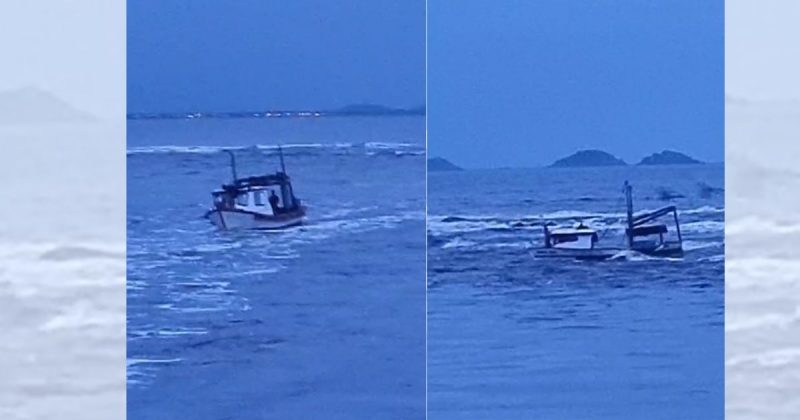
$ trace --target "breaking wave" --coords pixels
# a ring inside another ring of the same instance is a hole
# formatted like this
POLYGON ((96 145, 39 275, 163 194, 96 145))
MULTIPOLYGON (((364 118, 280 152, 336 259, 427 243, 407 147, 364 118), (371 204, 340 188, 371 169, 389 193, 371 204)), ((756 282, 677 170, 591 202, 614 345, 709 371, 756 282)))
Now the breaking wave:
MULTIPOLYGON (((329 144, 317 143, 285 144, 280 146, 286 155, 313 154, 322 152, 348 154, 363 154, 368 156, 383 155, 406 156, 404 155, 421 156, 425 154, 424 145, 398 142, 366 142, 364 143, 333 143, 329 144)), ((203 146, 199 145, 191 146, 165 145, 163 146, 152 146, 132 147, 127 150, 127 155, 168 154, 216 154, 226 150, 253 150, 265 153, 277 153, 279 145, 225 146, 203 146)))
POLYGON ((119 260, 125 260, 125 253, 120 251, 87 246, 80 246, 70 245, 68 246, 57 246, 45 251, 40 255, 40 259, 44 261, 57 261, 59 262, 104 259, 119 260))
MULTIPOLYGON (((531 215, 510 216, 488 215, 429 215, 427 224, 429 234, 433 236, 484 231, 504 231, 541 229, 542 224, 547 221, 583 221, 599 229, 608 230, 621 230, 625 228, 624 221, 625 213, 617 213, 589 212, 574 210, 559 210, 553 212, 531 215)), ((705 233, 721 231, 725 229, 725 222, 716 220, 685 221, 680 225, 683 231, 694 233, 705 233)), ((718 215, 724 213, 724 209, 710 206, 703 206, 693 209, 679 211, 679 214, 696 216, 709 215, 718 215)))
POLYGON ((733 235, 760 234, 775 234, 779 235, 796 234, 800 233, 800 224, 794 223, 779 223, 775 221, 753 217, 746 217, 741 219, 730 221, 727 224, 726 233, 733 235))

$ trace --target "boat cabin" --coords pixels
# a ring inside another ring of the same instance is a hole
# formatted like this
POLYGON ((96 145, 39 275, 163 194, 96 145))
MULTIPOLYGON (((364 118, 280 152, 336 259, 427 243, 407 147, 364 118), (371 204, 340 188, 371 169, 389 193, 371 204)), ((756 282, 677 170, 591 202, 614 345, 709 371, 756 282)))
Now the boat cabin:
POLYGON ((294 196, 290 179, 286 174, 279 172, 272 175, 236 179, 234 183, 223 185, 221 189, 212 192, 214 207, 219 210, 237 211, 235 210, 250 212, 268 216, 275 216, 296 210, 300 205, 300 200, 294 196))
POLYGON ((631 238, 631 248, 644 247, 657 247, 663 245, 665 242, 665 236, 668 232, 667 226, 663 224, 656 224, 654 225, 638 226, 631 229, 627 229, 626 235, 631 238))
POLYGON ((551 230, 545 224, 545 248, 568 249, 594 249, 599 239, 596 231, 582 224, 574 228, 563 228, 551 230))

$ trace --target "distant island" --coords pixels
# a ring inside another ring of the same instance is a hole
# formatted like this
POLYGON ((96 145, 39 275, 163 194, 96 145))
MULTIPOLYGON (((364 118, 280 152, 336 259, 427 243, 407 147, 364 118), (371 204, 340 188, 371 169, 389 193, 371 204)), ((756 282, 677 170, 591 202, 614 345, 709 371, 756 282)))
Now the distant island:
POLYGON ((367 104, 359 104, 357 105, 349 105, 336 110, 325 112, 325 115, 336 116, 412 116, 410 115, 425 116, 425 107, 423 106, 408 109, 404 108, 392 108, 381 105, 367 104))
POLYGON ((666 150, 659 153, 655 153, 644 158, 638 165, 662 165, 685 164, 702 164, 703 162, 690 157, 682 153, 666 150))
POLYGON ((355 104, 332 110, 262 110, 219 112, 137 112, 128 114, 127 119, 132 120, 163 119, 208 119, 212 118, 223 119, 248 118, 309 118, 355 116, 424 116, 426 112, 425 105, 413 108, 394 108, 381 105, 369 104, 355 104))
POLYGON ((459 171, 464 170, 451 162, 443 158, 435 157, 427 160, 427 167, 429 172, 450 171, 459 171))
POLYGON ((582 150, 564 158, 557 160, 550 167, 586 167, 609 166, 623 166, 628 165, 624 161, 606 152, 599 150, 582 150))

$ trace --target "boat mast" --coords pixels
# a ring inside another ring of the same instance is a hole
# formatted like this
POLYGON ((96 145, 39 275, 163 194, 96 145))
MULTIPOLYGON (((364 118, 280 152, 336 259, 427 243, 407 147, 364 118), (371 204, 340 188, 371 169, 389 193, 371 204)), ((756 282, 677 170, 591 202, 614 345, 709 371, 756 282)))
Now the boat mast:
POLYGON ((224 152, 229 154, 233 178, 233 182, 235 183, 238 178, 237 176, 236 167, 235 157, 232 151, 228 150, 223 150, 224 152))
POLYGON ((673 212, 674 220, 678 238, 678 240, 682 247, 682 238, 679 221, 678 218, 678 214, 677 209, 674 209, 673 212))
POLYGON ((283 154, 281 145, 278 146, 279 154, 280 158, 281 168, 282 173, 286 174, 286 173, 283 154))
POLYGON ((626 235, 628 240, 628 244, 629 248, 633 248, 633 230, 634 226, 633 219, 632 189, 630 185, 626 179, 624 186, 626 201, 627 228, 626 235))
POLYGON ((545 248, 550 248, 552 247, 551 242, 551 237, 550 232, 547 225, 547 221, 543 224, 544 234, 545 248))

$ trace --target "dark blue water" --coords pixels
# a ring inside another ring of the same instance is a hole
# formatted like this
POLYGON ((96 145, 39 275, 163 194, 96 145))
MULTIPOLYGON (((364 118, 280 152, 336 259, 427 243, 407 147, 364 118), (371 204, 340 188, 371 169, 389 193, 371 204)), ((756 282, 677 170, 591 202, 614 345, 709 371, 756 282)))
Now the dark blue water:
POLYGON ((431 419, 722 419, 724 411, 724 196, 701 188, 699 184, 721 188, 724 184, 723 165, 573 169, 481 170, 429 174, 428 258, 428 405, 431 419), (622 185, 626 179, 632 183, 636 209, 654 209, 671 204, 678 205, 687 253, 682 260, 651 259, 629 253, 612 262, 587 262, 535 260, 531 251, 543 242, 539 218, 559 218, 572 224, 579 219, 603 232, 601 244, 623 245, 624 199, 622 185))
POLYGON ((128 182, 128 419, 382 418, 393 419, 423 418, 425 413, 425 175, 423 118, 333 118, 306 120, 235 120, 131 121, 129 127, 128 182), (219 146, 242 146, 237 152, 240 176, 274 171, 279 165, 273 144, 283 142, 287 167, 297 194, 309 208, 308 225, 278 233, 218 232, 202 216, 210 203, 210 191, 229 178, 228 160, 219 146))

